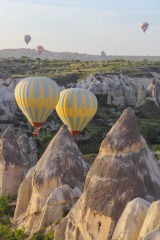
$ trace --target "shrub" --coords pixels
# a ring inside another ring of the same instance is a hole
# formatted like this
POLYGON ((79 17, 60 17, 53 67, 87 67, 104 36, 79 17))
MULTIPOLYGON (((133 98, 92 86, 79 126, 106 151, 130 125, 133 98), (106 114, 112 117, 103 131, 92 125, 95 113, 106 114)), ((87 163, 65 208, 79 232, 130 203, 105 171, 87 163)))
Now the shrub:
POLYGON ((6 195, 0 196, 0 217, 3 217, 5 215, 9 215, 10 211, 10 204, 9 206, 10 197, 7 193, 6 195))
POLYGON ((23 230, 19 229, 17 229, 16 231, 15 229, 14 236, 15 234, 15 239, 18 240, 24 240, 26 236, 26 234, 23 230))
POLYGON ((53 240, 54 238, 53 234, 47 233, 49 234, 43 234, 45 233, 41 230, 40 230, 36 232, 31 239, 32 240, 53 240))

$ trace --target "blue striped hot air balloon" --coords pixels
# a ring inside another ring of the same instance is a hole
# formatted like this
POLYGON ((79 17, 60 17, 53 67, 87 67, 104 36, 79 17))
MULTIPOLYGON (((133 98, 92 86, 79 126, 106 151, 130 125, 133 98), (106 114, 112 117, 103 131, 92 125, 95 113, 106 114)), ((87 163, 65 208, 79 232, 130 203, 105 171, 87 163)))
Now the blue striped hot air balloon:
POLYGON ((90 91, 86 89, 78 88, 69 88, 71 89, 66 89, 61 92, 60 95, 59 101, 56 107, 56 109, 57 113, 65 125, 68 125, 68 127, 70 131, 73 136, 83 130, 86 126, 91 120, 95 114, 97 110, 97 100, 94 94, 90 91))
POLYGON ((60 94, 58 85, 51 79, 44 77, 28 77, 23 79, 17 84, 17 85, 15 89, 15 98, 18 105, 21 110, 27 118, 31 125, 35 127, 38 131, 40 129, 42 125, 46 120, 53 110, 58 102, 59 96, 60 94))

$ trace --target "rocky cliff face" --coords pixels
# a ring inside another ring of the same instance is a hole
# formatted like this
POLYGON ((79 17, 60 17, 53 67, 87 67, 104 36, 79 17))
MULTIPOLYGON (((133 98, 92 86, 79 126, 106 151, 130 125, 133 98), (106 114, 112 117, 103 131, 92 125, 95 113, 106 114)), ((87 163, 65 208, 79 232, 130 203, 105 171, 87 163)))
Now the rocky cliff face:
MULTIPOLYGON (((143 239, 149 239, 148 237, 150 235, 155 231, 156 231, 156 236, 157 234, 158 238, 156 239, 160 239, 160 231, 158 231, 156 230, 159 230, 160 222, 160 200, 155 202, 154 202, 151 204, 144 221, 143 224, 142 226, 141 224, 141 230, 139 234, 138 240, 143 239)), ((153 240, 155 240, 155 238, 154 238, 149 238, 153 240)))
MULTIPOLYGON (((143 84, 138 82, 134 79, 127 76, 121 75, 123 74, 118 75, 114 75, 102 73, 100 74, 94 74, 83 80, 73 84, 72 83, 65 86, 60 87, 61 91, 67 87, 87 88, 95 94, 100 95, 106 95, 106 104, 118 106, 131 106, 131 107, 140 106, 145 99, 146 95, 146 89, 143 89, 143 84)), ((16 86, 20 79, 14 80, 9 78, 5 81, 0 81, 0 106, 6 107, 13 115, 17 109, 17 105, 14 98, 14 90, 16 86)), ((152 93, 154 85, 151 82, 151 87, 148 88, 152 93)), ((158 95, 160 90, 156 90, 157 93, 158 95)), ((5 115, 7 116, 7 112, 5 115)), ((0 118, 1 120, 1 115, 0 118)))
POLYGON ((110 105, 112 104, 116 106, 130 106, 134 107, 136 104, 138 98, 139 90, 141 84, 137 82, 133 79, 128 77, 121 74, 119 76, 106 74, 105 73, 103 74, 95 74, 88 77, 88 78, 81 81, 75 84, 75 87, 86 88, 87 88, 95 94, 102 95, 107 95, 106 100, 106 102, 110 105), (111 99, 111 102, 108 100, 111 99))
POLYGON ((20 149, 12 129, 11 127, 8 127, 5 131, 1 137, 0 142, 0 194, 4 194, 8 193, 11 195, 17 195, 18 189, 29 167, 28 162, 29 161, 27 157, 20 149))
POLYGON ((137 198, 128 203, 117 224, 113 234, 112 240, 159 240, 160 238, 160 231, 159 227, 160 221, 160 201, 156 201, 151 204, 151 203, 145 200, 140 198, 137 198))
POLYGON ((82 154, 79 150, 78 147, 66 126, 63 126, 56 135, 50 143, 48 147, 34 168, 27 174, 26 179, 22 183, 19 190, 17 204, 14 217, 15 222, 20 228, 25 227, 26 231, 32 234, 33 233, 41 228, 45 227, 54 222, 58 221, 63 216, 64 212, 68 211, 76 200, 80 197, 83 187, 86 175, 88 171, 88 166, 85 162, 82 154))
POLYGON ((114 231, 112 238, 114 240, 137 240, 144 221, 151 203, 141 198, 135 198, 130 202, 128 203, 119 220, 114 231))
MULTIPOLYGON (((154 157, 143 138, 139 133, 133 108, 129 108, 123 112, 123 113, 119 119, 107 135, 100 147, 99 153, 88 174, 86 180, 83 194, 79 200, 68 215, 64 230, 59 239, 65 237, 66 240, 74 240, 79 238, 84 240, 95 239, 104 240, 112 238, 113 231, 127 203, 136 197, 140 197, 148 201, 152 202, 160 197, 160 172, 157 160, 154 157)), ((57 230, 57 236, 59 234, 57 230)))
POLYGON ((37 161, 37 146, 35 141, 33 137, 28 137, 27 134, 23 133, 17 140, 17 142, 19 146, 19 147, 24 154, 27 155, 28 163, 28 167, 29 169, 34 166, 35 166, 35 165, 37 161))
POLYGON ((138 108, 142 105, 144 100, 145 100, 147 95, 147 91, 142 84, 139 89, 137 103, 136 101, 136 106, 134 107, 138 108))

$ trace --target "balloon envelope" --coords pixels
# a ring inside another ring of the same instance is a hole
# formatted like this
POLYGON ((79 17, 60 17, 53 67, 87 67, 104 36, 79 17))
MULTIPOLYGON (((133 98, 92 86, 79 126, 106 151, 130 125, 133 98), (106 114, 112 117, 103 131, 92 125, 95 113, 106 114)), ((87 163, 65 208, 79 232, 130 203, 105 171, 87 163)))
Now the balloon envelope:
POLYGON ((73 135, 83 130, 93 117, 95 114, 97 110, 97 100, 94 94, 88 90, 87 89, 77 88, 69 88, 71 89, 66 89, 61 92, 60 95, 59 101, 56 107, 56 109, 57 113, 65 125, 69 125, 68 126, 69 129, 72 134, 73 135))
POLYGON ((148 29, 149 25, 147 22, 143 22, 140 24, 140 28, 143 30, 144 34, 147 29, 148 29))
POLYGON ((44 50, 43 46, 37 46, 36 48, 36 52, 40 55, 44 50))
POLYGON ((24 41, 26 42, 27 45, 31 40, 31 36, 29 35, 25 35, 24 37, 24 41))
POLYGON ((59 97, 60 94, 58 85, 51 79, 44 77, 28 77, 23 79, 22 79, 17 85, 15 89, 15 98, 18 105, 21 110, 27 118, 32 126, 34 126, 39 130, 44 122, 54 109, 58 101, 59 97))

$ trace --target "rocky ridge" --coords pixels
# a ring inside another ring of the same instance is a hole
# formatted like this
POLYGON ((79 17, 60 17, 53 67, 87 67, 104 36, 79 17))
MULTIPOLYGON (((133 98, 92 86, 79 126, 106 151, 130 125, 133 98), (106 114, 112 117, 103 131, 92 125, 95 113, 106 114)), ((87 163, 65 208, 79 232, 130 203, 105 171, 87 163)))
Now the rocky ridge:
POLYGON ((82 192, 85 179, 87 173, 89 168, 87 163, 84 161, 82 153, 79 151, 78 147, 70 133, 67 126, 63 126, 56 135, 50 143, 46 150, 34 168, 31 168, 27 174, 25 179, 22 183, 19 189, 16 210, 15 209, 14 220, 16 225, 20 228, 25 227, 26 231, 31 234, 46 226, 59 220, 63 217, 64 212, 69 211, 70 209, 80 196, 82 192))
MULTIPOLYGON (((103 95, 106 100, 106 104, 111 105, 119 106, 123 106, 140 107, 143 103, 147 97, 147 93, 154 98, 159 99, 160 89, 157 83, 158 79, 156 78, 154 86, 153 85, 154 81, 149 85, 148 90, 145 89, 142 83, 121 74, 119 75, 100 73, 102 74, 96 74, 92 75, 85 79, 73 84, 67 84, 67 86, 60 86, 60 90, 70 87, 86 88, 93 92, 94 94, 99 95, 103 95)), ((4 120, 13 117, 17 109, 17 105, 15 101, 14 95, 14 91, 16 86, 20 79, 12 79, 10 78, 5 81, 0 81, 0 109, 3 109, 4 114, 0 114, 0 120, 4 120)))
MULTIPOLYGON (((31 156, 25 149, 25 143, 20 141, 21 137, 17 140, 11 127, 8 127, 2 135, 0 141, 0 194, 5 194, 7 193, 11 195, 17 195, 18 189, 25 176, 26 173, 29 169, 31 164, 34 165, 35 162, 32 163, 33 158, 31 156)), ((33 141, 32 142, 34 146, 34 158, 36 162, 37 157, 36 156, 36 145, 33 139, 26 136, 25 137, 25 142, 27 143, 31 141, 33 141)))
POLYGON ((119 119, 107 135, 100 147, 99 153, 88 174, 85 182, 84 191, 80 199, 74 206, 62 225, 56 230, 55 239, 58 240, 65 238, 67 240, 75 240, 77 238, 84 240, 97 239, 101 240, 112 239, 113 232, 118 221, 128 202, 137 197, 142 198, 147 201, 152 202, 160 198, 160 170, 157 161, 143 138, 140 134, 137 126, 135 114, 133 108, 129 108, 123 112, 123 113, 119 119))

